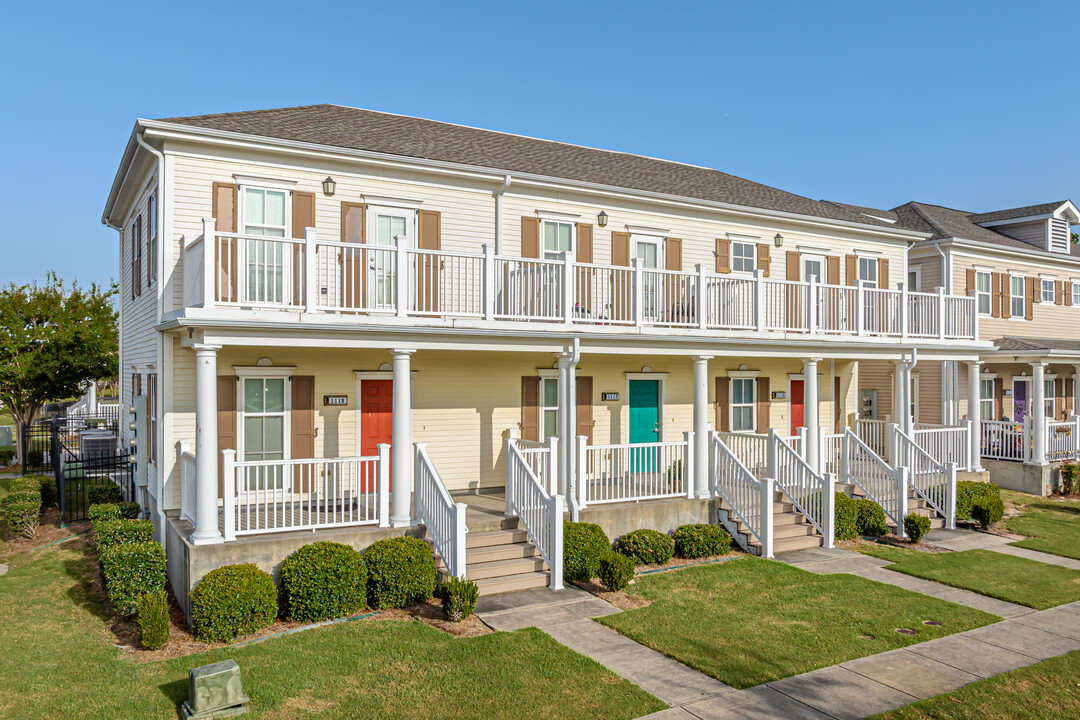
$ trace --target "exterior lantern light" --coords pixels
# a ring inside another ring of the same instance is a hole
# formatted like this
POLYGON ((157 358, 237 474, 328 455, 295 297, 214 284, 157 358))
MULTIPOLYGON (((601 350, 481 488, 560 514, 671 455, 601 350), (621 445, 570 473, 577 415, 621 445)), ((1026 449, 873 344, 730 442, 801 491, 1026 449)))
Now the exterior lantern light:
POLYGON ((322 183, 322 187, 325 195, 328 196, 333 196, 335 192, 336 188, 336 183, 332 177, 328 176, 322 183))
POLYGON ((780 233, 777 233, 774 237, 774 243, 777 248, 782 247, 784 239, 780 233))
POLYGON ((605 211, 601 210, 597 217, 597 222, 600 227, 606 227, 608 220, 608 216, 605 211))

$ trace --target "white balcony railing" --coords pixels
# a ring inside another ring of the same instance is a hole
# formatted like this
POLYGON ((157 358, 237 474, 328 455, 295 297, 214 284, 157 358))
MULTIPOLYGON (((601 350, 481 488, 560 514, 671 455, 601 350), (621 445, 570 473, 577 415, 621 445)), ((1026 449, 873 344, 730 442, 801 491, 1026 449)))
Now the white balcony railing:
POLYGON ((560 260, 497 256, 488 245, 479 254, 407 248, 405 237, 395 238, 395 245, 355 244, 317 240, 315 228, 308 228, 304 238, 280 238, 214 231, 214 220, 204 221, 203 235, 187 243, 183 253, 183 294, 185 307, 245 307, 343 314, 465 318, 490 321, 677 328, 704 333, 715 331, 951 340, 976 340, 977 322, 973 298, 863 286, 855 287, 764 278, 760 271, 748 276, 709 273, 701 264, 690 272, 647 269, 636 258, 629 267, 577 262, 566 252, 560 260))
POLYGON ((595 504, 631 502, 677 497, 693 497, 693 455, 690 450, 693 446, 693 432, 686 432, 683 440, 633 444, 587 445, 585 436, 579 436, 577 449, 578 503, 580 509, 595 504))
POLYGON ((526 530, 530 541, 537 547, 550 569, 549 586, 555 590, 563 588, 563 519, 565 507, 563 496, 546 490, 523 456, 513 437, 505 440, 506 469, 505 474, 505 489, 507 504, 507 514, 518 517, 521 524, 526 530))

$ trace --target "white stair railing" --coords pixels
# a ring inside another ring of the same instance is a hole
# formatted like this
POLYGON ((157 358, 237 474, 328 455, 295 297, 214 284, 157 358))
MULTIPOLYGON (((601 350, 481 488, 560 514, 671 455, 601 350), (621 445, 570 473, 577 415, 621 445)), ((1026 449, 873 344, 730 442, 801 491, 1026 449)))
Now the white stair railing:
MULTIPOLYGON (((717 432, 712 433, 711 478, 713 494, 721 498, 730 508, 736 519, 742 522, 761 545, 761 557, 773 557, 773 535, 772 531, 774 484, 771 478, 757 479, 754 475, 724 443, 717 432)), ((732 536, 749 552, 748 544, 732 522, 732 536)))
MULTIPOLYGON (((907 469, 907 483, 926 503, 946 519, 946 526, 951 529, 955 527, 956 487, 956 464, 952 462, 946 463, 939 462, 922 448, 914 439, 903 432, 898 425, 893 425, 891 429, 896 457, 901 465, 907 469)), ((898 534, 902 535, 900 522, 898 526, 898 534)))
POLYGON ((415 466, 415 487, 417 515, 423 523, 432 539, 436 551, 442 558, 449 575, 464 579, 466 570, 466 504, 453 501, 426 451, 426 444, 417 442, 415 446, 416 451, 415 466))
POLYGON ((740 462, 759 479, 768 476, 768 444, 769 440, 768 435, 742 432, 719 432, 719 437, 740 462))
POLYGON ((522 456, 537 477, 541 484, 550 495, 559 494, 558 459, 558 440, 557 436, 551 436, 545 443, 520 439, 515 439, 516 444, 522 456))
POLYGON ((867 498, 879 505, 898 528, 902 529, 903 510, 906 505, 906 488, 901 480, 902 473, 894 469, 850 428, 845 428, 846 442, 841 445, 842 458, 839 464, 841 470, 840 481, 855 484, 867 498))
POLYGON ((563 525, 564 503, 563 496, 556 494, 552 495, 547 492, 512 438, 508 438, 505 442, 507 514, 518 517, 521 524, 526 530, 530 541, 537 547, 549 568, 551 589, 563 588, 563 525))
POLYGON ((916 424, 913 429, 912 438, 918 446, 938 462, 942 464, 953 462, 961 469, 968 469, 970 454, 969 426, 952 426, 925 424, 916 424))
POLYGON ((823 547, 833 548, 835 511, 834 476, 817 474, 803 458, 770 427, 768 438, 769 456, 768 460, 769 476, 792 502, 797 510, 803 514, 823 536, 823 547))

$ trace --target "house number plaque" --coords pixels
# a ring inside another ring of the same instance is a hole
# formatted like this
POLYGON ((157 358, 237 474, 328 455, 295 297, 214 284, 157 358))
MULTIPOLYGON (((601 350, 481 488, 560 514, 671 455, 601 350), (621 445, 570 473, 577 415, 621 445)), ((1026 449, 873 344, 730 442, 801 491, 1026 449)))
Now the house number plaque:
POLYGON ((618 401, 620 396, 618 392, 603 392, 601 396, 602 401, 618 401))
POLYGON ((324 406, 346 406, 348 403, 348 395, 324 395, 324 406))

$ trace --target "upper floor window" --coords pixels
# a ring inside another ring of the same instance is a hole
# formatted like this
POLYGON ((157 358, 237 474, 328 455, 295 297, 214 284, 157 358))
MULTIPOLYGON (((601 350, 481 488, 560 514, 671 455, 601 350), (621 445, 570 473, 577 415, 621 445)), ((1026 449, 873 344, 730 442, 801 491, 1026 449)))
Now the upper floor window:
POLYGON ((733 272, 745 272, 749 273, 754 271, 756 267, 756 254, 757 252, 755 243, 732 242, 731 246, 732 258, 732 262, 731 267, 733 272))
POLYGON ((921 268, 918 267, 909 269, 908 274, 908 284, 907 286, 909 291, 917 292, 921 291, 921 268))
POLYGON ((864 283, 875 286, 878 284, 878 262, 877 258, 863 257, 858 257, 858 279, 860 283, 864 283))
POLYGON ((148 237, 148 255, 149 263, 148 274, 150 282, 156 281, 157 277, 157 264, 156 259, 157 255, 158 227, 157 198, 156 191, 149 196, 147 209, 148 237))
MULTIPOLYGON (((292 263, 292 252, 286 252, 286 246, 281 241, 249 239, 240 242, 246 284, 242 293, 245 302, 280 303, 288 297, 292 274, 287 266, 292 263)), ((288 236, 289 208, 289 191, 252 187, 243 187, 240 222, 241 232, 248 235, 263 236, 270 238, 284 238, 288 236)))
POLYGON ((242 225, 244 234, 259 235, 274 237, 286 237, 286 214, 288 191, 245 187, 244 194, 242 225))
POLYGON ((1055 280, 1051 278, 1041 278, 1041 303, 1054 304, 1055 300, 1055 280))
POLYGON ((975 283, 977 310, 979 314, 989 315, 992 311, 991 300, 991 273, 987 271, 976 271, 975 283))
POLYGON ((753 432, 756 426, 755 417, 756 409, 755 378, 731 378, 731 385, 732 400, 731 405, 731 430, 737 432, 753 432))
POLYGON ((1080 306, 1080 282, 1072 282, 1071 286, 1072 306, 1080 306))
POLYGON ((1010 316, 1018 318, 1024 318, 1026 314, 1025 309, 1025 277, 1016 275, 1010 275, 1010 316))
POLYGON ((541 228, 544 242, 544 259, 555 260, 561 259, 562 253, 573 251, 574 232, 575 228, 574 223, 549 220, 543 220, 541 228))

